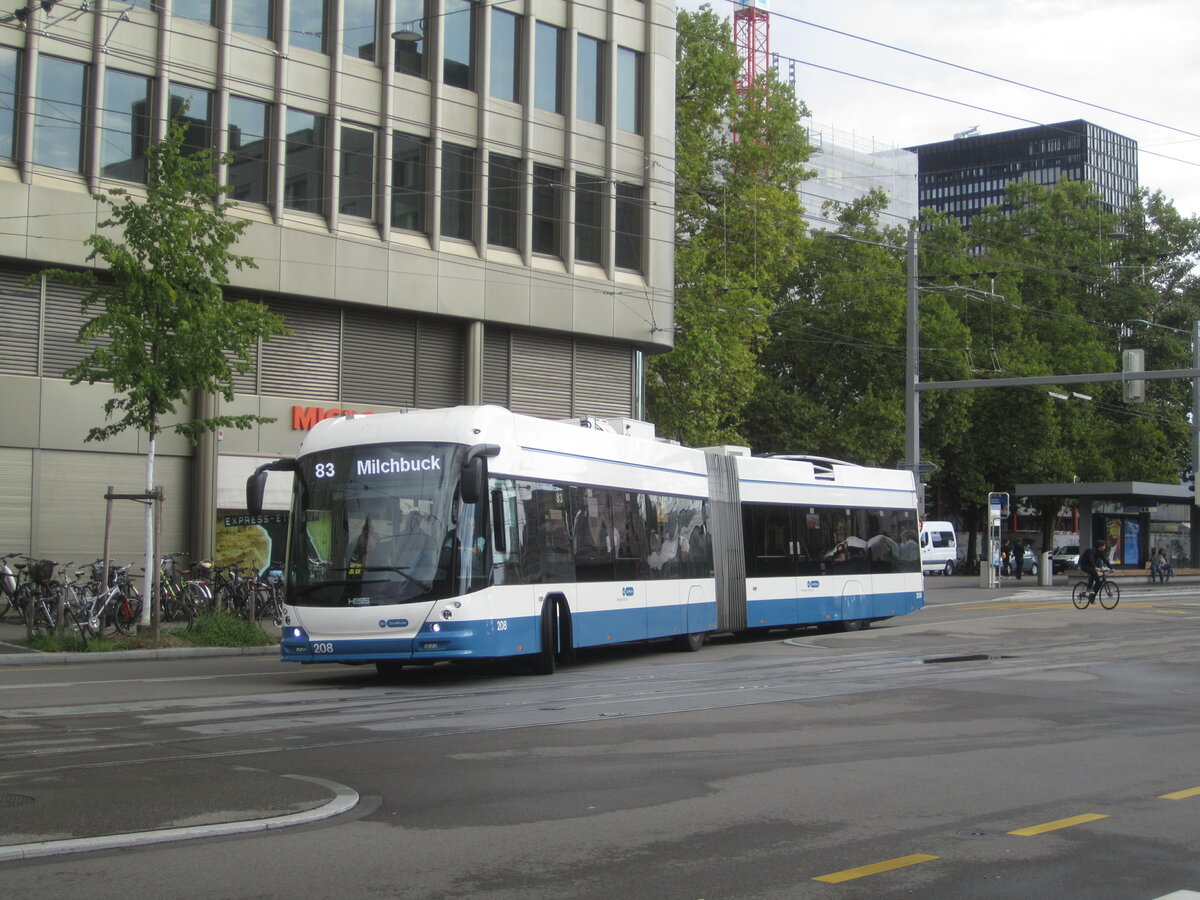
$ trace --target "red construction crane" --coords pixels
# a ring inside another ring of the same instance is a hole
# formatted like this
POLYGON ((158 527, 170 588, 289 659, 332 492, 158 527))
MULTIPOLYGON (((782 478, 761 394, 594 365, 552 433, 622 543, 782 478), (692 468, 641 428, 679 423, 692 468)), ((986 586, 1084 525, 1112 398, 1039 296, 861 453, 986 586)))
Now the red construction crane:
POLYGON ((738 0, 740 7, 734 12, 733 21, 734 42, 741 58, 741 66, 736 85, 739 94, 744 94, 761 77, 766 75, 770 64, 769 15, 767 8, 767 0, 738 0))

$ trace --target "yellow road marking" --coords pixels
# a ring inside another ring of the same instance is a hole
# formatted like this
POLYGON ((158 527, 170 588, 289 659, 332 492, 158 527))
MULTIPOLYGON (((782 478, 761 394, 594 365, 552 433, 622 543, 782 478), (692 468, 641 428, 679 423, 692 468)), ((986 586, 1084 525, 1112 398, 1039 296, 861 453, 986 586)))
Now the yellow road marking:
POLYGON ((1077 816, 1058 820, 1008 832, 1009 834, 1023 836, 1032 836, 1110 817, 1105 814, 1085 814, 1077 816))
POLYGON ((1160 799, 1185 799, 1196 796, 1200 796, 1200 787, 1194 787, 1194 788, 1182 790, 1162 795, 1160 795, 1160 799))
POLYGON ((816 877, 811 880, 834 884, 938 859, 939 857, 925 854, 916 854, 816 877))

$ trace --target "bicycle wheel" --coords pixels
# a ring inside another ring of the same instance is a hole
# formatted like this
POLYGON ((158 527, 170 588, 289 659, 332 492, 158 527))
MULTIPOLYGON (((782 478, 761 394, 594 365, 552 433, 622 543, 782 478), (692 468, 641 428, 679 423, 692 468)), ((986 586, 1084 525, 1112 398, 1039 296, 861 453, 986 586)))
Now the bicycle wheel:
POLYGON ((135 635, 141 611, 140 602, 125 596, 120 596, 114 599, 112 610, 112 617, 117 630, 124 635, 135 635))
POLYGON ((212 604, 211 595, 204 584, 190 582, 184 585, 183 600, 192 607, 193 618, 211 611, 212 604))
POLYGON ((1089 600, 1087 594, 1087 582, 1081 582, 1075 585, 1072 595, 1072 600, 1075 607, 1079 609, 1085 609, 1089 604, 1089 600))
POLYGON ((1114 583, 1106 580, 1101 586, 1097 594, 1099 600, 1102 606, 1106 609, 1113 609, 1118 604, 1120 597, 1119 587, 1114 583))
POLYGON ((164 621, 169 621, 176 624, 184 624, 184 631, 191 631, 195 624, 195 611, 192 605, 186 597, 172 596, 164 599, 162 612, 164 621))

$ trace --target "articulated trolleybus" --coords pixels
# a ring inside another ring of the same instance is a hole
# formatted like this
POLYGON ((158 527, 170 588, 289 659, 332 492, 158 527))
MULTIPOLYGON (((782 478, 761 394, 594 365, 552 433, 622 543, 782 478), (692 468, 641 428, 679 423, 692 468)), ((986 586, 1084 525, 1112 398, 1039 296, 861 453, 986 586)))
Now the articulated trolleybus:
MULTIPOLYGON (((698 650, 708 633, 811 624, 850 631, 924 606, 913 475, 806 457, 750 457, 742 448, 693 449, 624 434, 600 420, 554 422, 484 406, 338 417, 318 423, 304 439, 297 458, 262 465, 246 485, 251 511, 261 510, 268 471, 294 472, 281 650, 283 661, 373 664, 383 673, 430 662, 527 656, 535 671, 549 674, 574 648, 666 638, 684 650, 698 650)), ((619 427, 651 430, 642 422, 619 427)))

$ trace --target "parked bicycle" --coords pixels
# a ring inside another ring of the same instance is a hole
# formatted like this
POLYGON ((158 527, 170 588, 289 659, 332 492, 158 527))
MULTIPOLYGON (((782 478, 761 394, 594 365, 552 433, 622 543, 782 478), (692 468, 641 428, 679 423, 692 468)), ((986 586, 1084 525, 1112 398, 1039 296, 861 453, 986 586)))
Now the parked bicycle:
POLYGON ((1120 597, 1119 586, 1108 578, 1106 574, 1101 573, 1099 583, 1094 594, 1089 593, 1087 580, 1077 583, 1074 587, 1072 594, 1073 603, 1076 608, 1083 609, 1098 600, 1103 608, 1111 610, 1118 604, 1120 597))

